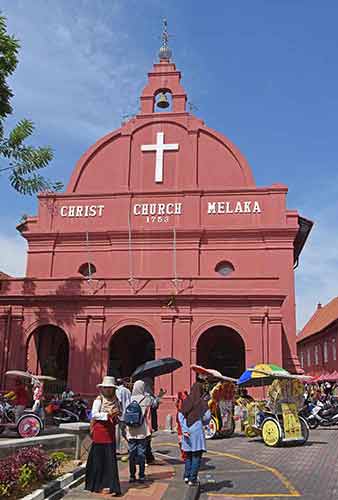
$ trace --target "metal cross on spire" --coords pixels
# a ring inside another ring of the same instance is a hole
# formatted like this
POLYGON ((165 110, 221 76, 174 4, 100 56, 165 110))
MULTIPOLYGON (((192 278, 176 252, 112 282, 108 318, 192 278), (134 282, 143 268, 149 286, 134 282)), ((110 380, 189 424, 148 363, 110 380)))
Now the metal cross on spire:
POLYGON ((162 42, 164 47, 168 47, 169 33, 168 35, 167 24, 167 20, 165 17, 163 20, 163 21, 162 42))
POLYGON ((159 56, 160 60, 164 60, 169 61, 172 55, 172 52, 168 45, 169 37, 167 26, 167 20, 165 17, 163 20, 163 28, 161 37, 162 39, 162 45, 159 51, 159 56))

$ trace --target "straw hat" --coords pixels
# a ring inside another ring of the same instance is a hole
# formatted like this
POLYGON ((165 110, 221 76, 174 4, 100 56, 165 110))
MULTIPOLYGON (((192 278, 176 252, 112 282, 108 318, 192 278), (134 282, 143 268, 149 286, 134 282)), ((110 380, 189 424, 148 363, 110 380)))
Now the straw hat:
POLYGON ((97 387, 102 388, 115 388, 117 387, 115 379, 115 377, 109 376, 104 376, 102 383, 98 384, 97 387))

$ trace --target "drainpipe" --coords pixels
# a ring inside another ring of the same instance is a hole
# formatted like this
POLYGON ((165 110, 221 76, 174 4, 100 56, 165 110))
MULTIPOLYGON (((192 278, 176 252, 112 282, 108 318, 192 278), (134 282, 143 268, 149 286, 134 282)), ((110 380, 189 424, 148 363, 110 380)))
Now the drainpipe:
POLYGON ((263 319, 264 325, 265 334, 266 344, 266 361, 263 362, 269 363, 270 359, 270 348, 269 329, 269 312, 268 308, 266 308, 264 316, 264 321, 263 319))
POLYGON ((265 316, 264 316, 261 323, 261 345, 262 359, 262 363, 265 363, 265 348, 264 335, 265 327, 264 329, 265 323, 265 316))
POLYGON ((3 360, 2 367, 3 365, 3 370, 2 387, 4 387, 5 383, 5 373, 8 369, 9 347, 10 336, 12 319, 12 307, 10 307, 8 311, 5 334, 4 339, 4 347, 3 360))
POLYGON ((6 339, 7 331, 8 319, 9 311, 7 312, 7 316, 5 319, 5 327, 3 331, 3 349, 1 353, 0 354, 0 385, 2 389, 3 387, 4 379, 4 375, 5 353, 6 339))
POLYGON ((86 319, 85 329, 84 350, 84 371, 83 376, 84 384, 87 389, 88 386, 88 379, 89 381, 88 372, 88 333, 89 325, 91 318, 91 316, 87 316, 86 319))

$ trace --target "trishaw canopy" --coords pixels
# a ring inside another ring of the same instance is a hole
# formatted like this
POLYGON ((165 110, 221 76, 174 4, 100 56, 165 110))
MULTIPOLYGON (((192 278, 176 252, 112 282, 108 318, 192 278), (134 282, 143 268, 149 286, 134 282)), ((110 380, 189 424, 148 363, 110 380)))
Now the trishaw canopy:
POLYGON ((35 375, 31 373, 26 371, 16 370, 10 370, 6 372, 5 373, 6 376, 11 377, 19 378, 31 380, 48 381, 55 381, 58 380, 54 377, 46 375, 35 375))
POLYGON ((273 364, 258 364, 253 367, 247 369, 241 376, 238 381, 238 385, 245 387, 251 387, 266 386, 271 385, 273 381, 277 378, 294 378, 295 376, 290 374, 287 370, 277 365, 273 364))
POLYGON ((237 383, 237 379, 236 379, 222 375, 218 370, 213 369, 205 368, 199 365, 193 364, 192 366, 191 364, 191 369, 197 373, 204 376, 209 379, 215 379, 221 381, 237 383))

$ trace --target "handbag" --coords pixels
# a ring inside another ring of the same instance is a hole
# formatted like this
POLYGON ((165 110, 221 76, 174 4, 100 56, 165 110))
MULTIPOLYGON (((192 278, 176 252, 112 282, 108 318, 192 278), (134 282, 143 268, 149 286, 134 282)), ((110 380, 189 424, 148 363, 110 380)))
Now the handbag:
MULTIPOLYGON (((89 432, 91 440, 93 438, 94 430, 95 425, 96 421, 94 418, 91 418, 90 423, 89 432)), ((102 407, 103 400, 101 396, 100 394, 101 406, 102 407)))

